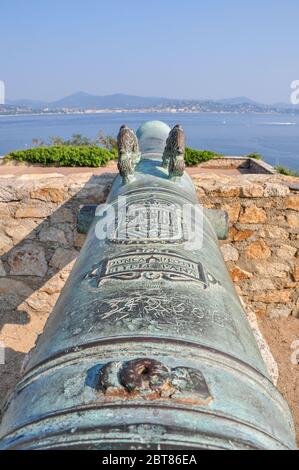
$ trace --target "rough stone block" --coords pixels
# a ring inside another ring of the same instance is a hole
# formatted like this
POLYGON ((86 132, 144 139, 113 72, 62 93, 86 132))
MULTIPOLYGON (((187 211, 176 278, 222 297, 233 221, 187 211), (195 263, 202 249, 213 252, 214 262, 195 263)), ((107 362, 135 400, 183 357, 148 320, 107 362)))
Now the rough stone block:
POLYGON ((228 213, 229 222, 231 223, 233 223, 237 222, 239 215, 241 207, 241 206, 239 202, 233 202, 229 204, 222 204, 220 208, 228 213))
POLYGON ((46 292, 42 291, 36 291, 28 298, 26 300, 27 305, 32 309, 37 311, 50 312, 51 312, 59 296, 59 293, 54 294, 50 295, 46 292))
POLYGON ((283 318, 287 317, 291 315, 291 309, 289 306, 283 305, 278 306, 272 305, 270 304, 267 308, 267 315, 269 315, 271 319, 272 318, 283 318))
POLYGON ((296 211, 299 211, 299 195, 292 195, 288 197, 284 203, 284 208, 288 209, 292 209, 296 211))
POLYGON ((252 299, 256 302, 275 303, 286 303, 290 301, 291 294, 291 290, 270 290, 272 291, 267 291, 259 294, 255 294, 252 299))
POLYGON ((233 240, 236 242, 240 242, 246 240, 252 236, 254 232, 252 232, 254 231, 249 229, 246 229, 242 230, 236 230, 233 235, 233 240))
POLYGON ((26 204, 22 203, 17 209, 15 215, 16 218, 45 218, 52 214, 55 209, 51 205, 44 203, 38 203, 26 204))
POLYGON ((298 214, 294 212, 288 212, 286 218, 287 216, 287 222, 289 226, 289 227, 299 229, 299 214, 298 214))
POLYGON ((31 219, 16 220, 12 219, 7 219, 5 222, 5 232, 12 240, 14 244, 18 243, 25 239, 32 239, 36 237, 35 227, 36 228, 38 224, 35 220, 31 219))
POLYGON ((19 201, 20 198, 19 197, 17 193, 17 186, 4 184, 5 185, 0 184, 0 202, 6 202, 19 201))
POLYGON ((11 239, 6 235, 0 232, 0 255, 2 255, 6 253, 13 247, 13 243, 11 239))
POLYGON ((283 197, 287 196, 290 192, 288 186, 280 184, 274 183, 266 183, 264 186, 264 193, 265 197, 283 197))
POLYGON ((239 254, 237 250, 229 244, 225 244, 221 246, 221 251, 225 261, 237 261, 239 257, 239 254))
POLYGON ((263 260, 265 261, 256 262, 255 265, 255 270, 259 275, 272 278, 279 277, 277 278, 282 278, 286 277, 286 273, 290 272, 291 269, 289 265, 286 263, 271 261, 267 260, 267 261, 263 260))
POLYGON ((44 250, 42 247, 34 243, 22 245, 13 249, 8 259, 8 263, 10 267, 10 275, 31 276, 37 276, 41 277, 45 276, 48 268, 44 250))
POLYGON ((31 287, 24 282, 6 277, 7 278, 1 278, 0 281, 0 292, 1 296, 12 294, 16 294, 21 297, 26 298, 30 296, 32 294, 33 290, 31 287))
POLYGON ((262 185, 255 184, 251 184, 249 185, 245 185, 241 188, 241 192, 240 196, 244 198, 259 198, 263 197, 264 193, 264 191, 262 185))
POLYGON ((249 258, 254 259, 266 259, 270 257, 271 255, 271 250, 263 240, 258 240, 249 244, 245 251, 245 255, 249 258))
POLYGON ((60 203, 65 201, 68 197, 68 194, 66 190, 62 187, 61 186, 55 187, 47 186, 49 187, 43 187, 35 189, 30 192, 30 197, 33 199, 37 199, 43 201, 56 203, 60 203))
POLYGON ((297 281, 299 281, 299 264, 297 263, 296 263, 292 271, 292 275, 294 280, 297 281))
POLYGON ((265 223, 267 219, 267 216, 265 210, 254 205, 250 205, 252 206, 245 207, 239 218, 239 222, 241 223, 248 224, 254 224, 265 223))
POLYGON ((289 245, 283 244, 277 250, 277 256, 284 259, 287 258, 293 258, 295 255, 297 251, 297 248, 294 247, 289 245))
POLYGON ((52 224, 65 223, 63 222, 73 223, 75 219, 75 216, 73 212, 70 208, 64 207, 60 207, 54 212, 52 214, 50 219, 52 224))
POLYGON ((265 225, 260 231, 259 233, 262 238, 278 239, 285 240, 289 238, 289 232, 285 229, 281 227, 279 227, 275 225, 265 225))
POLYGON ((275 289, 275 287, 271 279, 265 278, 257 278, 257 276, 255 276, 250 282, 248 286, 247 287, 249 291, 262 291, 275 289))
POLYGON ((2 260, 0 260, 0 277, 2 277, 6 276, 6 271, 3 264, 2 260))
POLYGON ((61 245, 67 245, 67 241, 65 235, 63 231, 57 228, 53 227, 44 227, 41 231, 39 235, 39 237, 40 241, 44 242, 57 243, 61 245))
POLYGON ((78 250, 71 249, 57 248, 53 256, 50 261, 50 266, 54 267, 58 269, 62 269, 63 268, 73 261, 74 261, 78 254, 78 250))
POLYGON ((252 278, 253 276, 253 274, 244 270, 237 266, 236 266, 231 269, 230 270, 230 274, 232 278, 233 281, 237 283, 238 282, 248 279, 252 278))
POLYGON ((217 197, 230 198, 239 197, 240 193, 240 187, 231 185, 227 185, 219 184, 221 185, 214 186, 210 188, 206 188, 206 193, 210 195, 210 196, 217 197))

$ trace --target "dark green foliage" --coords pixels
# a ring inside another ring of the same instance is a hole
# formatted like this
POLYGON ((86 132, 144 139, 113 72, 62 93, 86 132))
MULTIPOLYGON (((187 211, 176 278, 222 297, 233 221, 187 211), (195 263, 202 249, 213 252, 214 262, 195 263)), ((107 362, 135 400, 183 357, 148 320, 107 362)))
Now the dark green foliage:
POLYGON ((37 164, 45 166, 51 166, 84 167, 94 167, 105 166, 111 160, 116 158, 116 153, 95 145, 91 146, 84 145, 80 146, 60 145, 46 147, 42 146, 29 149, 11 152, 5 158, 37 164))
POLYGON ((186 166, 195 166, 203 162, 205 162, 210 160, 214 158, 221 158, 224 156, 218 153, 206 150, 198 150, 188 147, 186 147, 185 152, 185 160, 186 166))
POLYGON ((295 171, 281 165, 279 165, 275 167, 275 170, 279 173, 283 175, 290 176, 299 177, 299 172, 297 171, 295 171))
MULTIPOLYGON (((68 141, 64 141, 59 138, 52 138, 56 145, 46 146, 42 145, 29 149, 11 152, 4 159, 16 160, 45 166, 92 167, 105 166, 108 162, 117 158, 117 150, 111 137, 110 145, 106 142, 110 149, 105 148, 94 145, 88 145, 84 143, 83 145, 70 145, 68 141)), ((186 147, 185 156, 186 166, 195 166, 203 162, 223 156, 212 151, 202 150, 198 150, 186 147)))
MULTIPOLYGON (((45 146, 42 141, 34 138, 33 144, 38 146, 30 149, 11 152, 5 158, 47 166, 56 165, 56 166, 91 167, 105 166, 111 160, 117 159, 117 140, 112 136, 107 135, 100 131, 96 140, 93 140, 79 134, 74 134, 68 141, 60 137, 50 137, 50 146, 45 146)), ((208 150, 199 150, 187 147, 185 149, 185 162, 187 167, 195 166, 215 158, 222 158, 224 155, 208 150)), ((263 158, 257 153, 246 154, 246 157, 260 160, 263 158)), ((283 170, 276 170, 283 174, 290 174, 293 176, 298 176, 298 174, 290 173, 283 173, 283 171, 291 171, 278 166, 283 170)))

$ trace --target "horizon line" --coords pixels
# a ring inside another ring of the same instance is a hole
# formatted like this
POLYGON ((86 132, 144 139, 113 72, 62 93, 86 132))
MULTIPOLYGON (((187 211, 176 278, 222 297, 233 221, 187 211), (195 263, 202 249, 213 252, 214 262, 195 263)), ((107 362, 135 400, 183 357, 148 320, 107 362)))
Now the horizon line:
POLYGON ((22 97, 20 98, 12 98, 7 95, 5 101, 21 101, 42 102, 48 104, 65 99, 72 96, 82 94, 88 95, 94 97, 101 97, 118 96, 116 95, 142 98, 167 99, 175 101, 211 101, 216 102, 225 100, 244 99, 248 101, 251 101, 257 104, 268 106, 281 104, 288 105, 292 108, 292 103, 288 102, 274 102, 268 103, 254 99, 245 95, 241 95, 221 98, 214 98, 210 97, 200 98, 169 97, 167 96, 151 95, 143 94, 141 95, 121 92, 117 92, 104 94, 97 94, 80 90, 65 95, 57 99, 47 100, 49 99, 27 98, 22 97))

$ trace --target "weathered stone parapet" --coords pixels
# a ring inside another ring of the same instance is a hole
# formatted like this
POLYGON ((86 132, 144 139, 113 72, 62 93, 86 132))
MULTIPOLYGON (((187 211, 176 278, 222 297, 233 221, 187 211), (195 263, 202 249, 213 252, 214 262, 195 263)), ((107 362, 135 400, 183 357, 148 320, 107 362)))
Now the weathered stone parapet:
POLYGON ((201 168, 218 169, 236 169, 236 168, 245 170, 250 173, 261 174, 275 174, 276 172, 274 168, 270 165, 263 161, 252 158, 249 158, 245 156, 227 156, 224 158, 213 158, 213 159, 200 164, 201 168))
MULTIPOLYGON (((0 182, 0 257, 1 327, 0 338, 7 346, 25 353, 34 345, 37 336, 41 331, 83 243, 85 237, 76 231, 76 218, 80 205, 104 202, 114 176, 108 173, 96 176, 91 173, 64 176, 60 174, 11 176, 3 177, 0 182), (19 322, 9 320, 19 315, 24 320, 19 322)), ((250 308, 258 315, 268 315, 272 317, 293 315, 298 316, 299 268, 299 193, 294 188, 294 179, 278 175, 256 175, 224 176, 209 174, 193 177, 202 205, 228 211, 230 222, 229 239, 222 243, 223 255, 239 293, 250 308)))
POLYGON ((107 186, 113 181, 113 175, 106 174, 95 177, 91 172, 80 175, 64 176, 60 174, 40 175, 35 174, 16 177, 2 177, 0 183, 0 341, 3 341, 6 347, 21 353, 27 353, 34 345, 37 337, 42 331, 47 318, 54 306, 74 262, 83 243, 83 236, 76 231, 76 216, 81 205, 87 203, 104 202, 107 192, 107 186))
MULTIPOLYGON (((81 205, 104 202, 110 185, 114 177, 111 173, 95 176, 91 173, 64 176, 60 174, 11 176, 0 178, 0 337, 7 349, 7 363, 11 368, 1 370, 1 392, 0 407, 7 390, 12 388, 20 373, 17 355, 21 357, 32 349, 64 285, 85 237, 76 230, 76 216, 81 205), (15 362, 16 368, 11 367, 15 362)), ((237 176, 215 175, 211 174, 193 176, 201 203, 206 207, 227 210, 230 220, 229 239, 222 242, 222 252, 237 290, 249 311, 272 322, 279 318, 291 316, 299 318, 299 193, 292 186, 297 180, 279 175, 243 175, 237 176)))
POLYGON ((223 243, 223 253, 232 277, 238 287, 238 291, 247 304, 256 314, 274 317, 293 315, 298 316, 299 280, 299 192, 296 188, 298 180, 280 175, 245 175, 235 176, 203 175, 194 177, 203 204, 208 206, 226 210, 230 217, 229 239, 223 243))

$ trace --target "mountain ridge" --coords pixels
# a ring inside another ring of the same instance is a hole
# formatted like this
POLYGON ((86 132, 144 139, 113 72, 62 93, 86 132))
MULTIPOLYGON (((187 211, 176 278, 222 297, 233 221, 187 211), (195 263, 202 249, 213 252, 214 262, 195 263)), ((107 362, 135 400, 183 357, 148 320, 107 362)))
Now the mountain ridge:
POLYGON ((271 105, 260 103, 245 96, 220 99, 193 99, 173 98, 142 96, 119 93, 104 95, 95 95, 82 91, 78 91, 60 99, 52 101, 33 100, 27 99, 7 100, 5 104, 17 107, 29 107, 33 109, 42 109, 46 108, 53 109, 64 109, 62 108, 72 109, 136 109, 172 107, 173 106, 178 107, 202 105, 206 105, 210 104, 214 107, 250 107, 265 109, 271 108, 288 109, 294 109, 294 105, 285 103, 278 103, 271 105))

